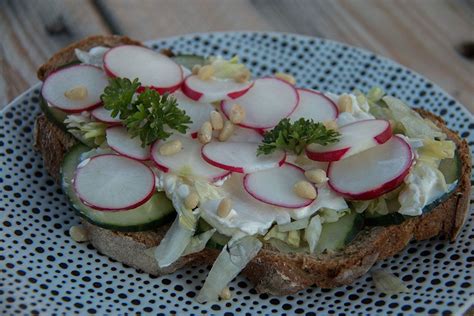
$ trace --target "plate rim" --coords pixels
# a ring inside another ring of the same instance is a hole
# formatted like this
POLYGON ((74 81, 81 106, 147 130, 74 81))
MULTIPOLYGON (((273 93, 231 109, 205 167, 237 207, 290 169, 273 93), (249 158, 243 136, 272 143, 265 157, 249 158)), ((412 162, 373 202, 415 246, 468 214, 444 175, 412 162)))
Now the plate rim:
MULTIPOLYGON (((291 36, 299 38, 310 39, 328 42, 341 46, 345 46, 362 52, 370 55, 374 55, 385 63, 391 64, 401 68, 408 72, 409 74, 417 77, 428 83, 432 84, 432 86, 457 103, 468 118, 470 122, 474 122, 474 114, 463 104, 444 89, 427 77, 408 67, 390 58, 371 51, 365 48, 342 42, 330 39, 319 37, 288 32, 258 31, 219 31, 217 32, 197 32, 152 39, 143 41, 145 45, 150 47, 160 41, 172 41, 191 38, 197 36, 201 36, 218 35, 216 36, 231 35, 256 34, 261 35, 265 34, 273 37, 291 36)), ((41 86, 42 82, 41 81, 37 81, 5 105, 0 111, 0 116, 4 116, 6 112, 10 110, 24 99, 30 93, 41 86)), ((454 310, 455 315, 461 315, 467 311, 474 303, 474 297, 470 297, 458 310, 454 310)), ((7 212, 0 212, 0 219, 3 219, 7 212)), ((409 104, 410 107, 414 108, 413 106, 409 104)), ((471 203, 469 208, 472 207, 471 203)))

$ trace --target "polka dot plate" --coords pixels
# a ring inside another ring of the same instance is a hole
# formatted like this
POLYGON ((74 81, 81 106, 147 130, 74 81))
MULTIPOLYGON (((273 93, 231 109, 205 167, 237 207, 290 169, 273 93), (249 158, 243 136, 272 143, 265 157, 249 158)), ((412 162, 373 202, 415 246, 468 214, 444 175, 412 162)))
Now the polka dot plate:
MULTIPOLYGON (((289 296, 279 297, 257 293, 243 277, 238 277, 231 284, 232 298, 227 301, 199 305, 194 299, 208 271, 206 267, 193 267, 162 277, 154 277, 114 261, 99 253, 87 243, 77 244, 69 238, 68 229, 79 221, 68 206, 65 196, 44 169, 40 155, 32 149, 34 119, 39 112, 38 98, 39 83, 21 95, 0 113, 0 272, 0 315, 40 314, 44 315, 63 314, 213 314, 219 315, 246 314, 303 314, 312 315, 340 314, 443 314, 462 313, 472 302, 474 291, 472 284, 474 255, 474 222, 471 213, 458 239, 453 243, 436 238, 422 242, 411 242, 406 249, 392 258, 376 264, 376 268, 384 268, 400 277, 410 290, 410 293, 388 296, 377 291, 369 274, 360 278, 352 285, 329 290, 312 287, 289 296)), ((195 34, 147 42, 153 49, 170 48, 176 52, 204 55, 219 54, 228 58, 237 53, 258 77, 282 71, 295 75, 300 86, 338 93, 359 89, 364 92, 374 85, 381 86, 389 93, 415 106, 427 109, 445 118, 449 127, 459 132, 474 149, 474 117, 450 96, 428 80, 396 63, 363 50, 327 40, 289 34, 269 33, 221 33, 195 34)))

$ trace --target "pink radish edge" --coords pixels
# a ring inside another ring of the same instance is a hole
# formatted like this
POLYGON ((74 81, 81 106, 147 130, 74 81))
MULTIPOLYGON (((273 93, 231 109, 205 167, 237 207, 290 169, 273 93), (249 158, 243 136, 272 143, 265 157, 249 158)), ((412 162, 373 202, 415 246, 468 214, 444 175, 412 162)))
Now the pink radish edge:
POLYGON ((393 133, 392 130, 390 122, 386 120, 383 120, 387 122, 387 128, 380 134, 374 137, 375 141, 380 144, 382 144, 386 142, 391 138, 393 133))
MULTIPOLYGON (((413 153, 411 148, 408 143, 407 143, 397 136, 392 136, 400 139, 405 146, 407 147, 412 158, 408 161, 404 172, 378 187, 366 192, 358 194, 354 194, 340 190, 329 181, 328 180, 328 184, 332 190, 347 198, 358 200, 367 200, 375 198, 380 196, 395 189, 402 183, 404 179, 409 173, 410 169, 413 164, 413 153)), ((327 174, 330 179, 331 177, 331 167, 332 163, 329 163, 327 170, 327 174)))
MULTIPOLYGON (((232 172, 241 173, 245 173, 245 172, 244 168, 231 166, 217 162, 208 158, 203 152, 204 144, 201 148, 201 157, 209 164, 216 167, 232 172)), ((284 152, 284 154, 282 158, 278 163, 278 167, 280 167, 285 163, 286 159, 286 152, 284 152)))
MULTIPOLYGON (((154 159, 153 158, 153 153, 155 146, 158 146, 159 141, 156 141, 150 148, 150 156, 151 160, 159 170, 165 173, 167 173, 171 170, 169 168, 159 163, 154 159)), ((211 182, 215 182, 223 179, 230 175, 233 172, 229 171, 227 172, 225 172, 221 175, 215 177, 211 179, 211 182)))
POLYGON ((115 122, 103 120, 94 115, 94 111, 90 111, 92 112, 90 113, 93 118, 99 122, 105 123, 109 125, 109 127, 114 127, 123 125, 122 124, 122 122, 115 122))
MULTIPOLYGON (((156 184, 155 176, 152 170, 147 166, 143 164, 149 171, 152 175, 153 181, 150 192, 141 200, 131 205, 124 208, 117 209, 105 208, 87 203, 77 190, 75 185, 77 173, 80 168, 76 169, 73 179, 74 192, 76 193, 78 197, 81 201, 83 203, 87 206, 93 208, 94 210, 105 211, 113 211, 111 212, 120 211, 124 211, 136 208, 144 204, 152 197, 155 192, 156 184)), ((117 156, 113 154, 103 154, 105 155, 100 155, 88 158, 92 160, 98 157, 111 156, 117 156)), ((135 158, 134 160, 138 162, 135 158)))
MULTIPOLYGON (((148 161, 151 159, 150 155, 146 158, 143 159, 141 158, 131 156, 125 153, 124 153, 116 148, 117 147, 109 144, 108 144, 110 148, 120 155, 134 160, 141 161, 148 161)), ((116 124, 112 126, 109 126, 106 130, 113 128, 115 128, 120 127, 116 124)))
MULTIPOLYGON (((246 192, 253 197, 263 203, 264 203, 278 207, 282 207, 291 209, 295 209, 308 206, 309 205, 313 203, 315 199, 309 200, 306 202, 301 204, 295 205, 281 204, 277 204, 273 203, 262 197, 249 191, 247 188, 248 177, 252 174, 250 173, 245 175, 243 179, 243 185, 246 192)), ((301 168, 291 163, 285 162, 280 167, 284 165, 287 165, 293 167, 297 169, 304 174, 304 169, 301 168)), ((315 186, 316 192, 318 192, 317 186, 316 188, 315 186)))
MULTIPOLYGON (((269 79, 273 79, 278 80, 286 84, 291 87, 294 91, 297 100, 291 111, 284 117, 282 119, 287 117, 291 115, 295 110, 299 104, 300 98, 296 88, 285 80, 279 78, 268 76, 260 78, 254 80, 269 79)), ((253 129, 260 133, 263 137, 264 132, 265 134, 265 129, 273 128, 276 125, 270 126, 259 127, 253 126, 249 126, 241 123, 236 125, 245 128, 253 129)), ((230 120, 229 116, 228 115, 224 109, 224 102, 227 100, 222 100, 219 106, 226 119, 230 120)), ((255 80, 252 85, 252 87, 255 82, 255 80)))
MULTIPOLYGON (((192 89, 185 83, 188 78, 192 76, 192 74, 188 76, 182 81, 181 91, 187 96, 187 97, 195 101, 199 101, 199 100, 203 95, 203 93, 197 91, 193 89, 192 89)), ((254 83, 254 81, 248 86, 241 90, 228 93, 227 96, 231 99, 235 99, 245 94, 249 89, 253 87, 254 83)))
POLYGON ((299 90, 304 91, 310 93, 316 94, 322 97, 328 101, 331 105, 335 113, 335 120, 339 115, 339 110, 337 106, 333 100, 332 100, 323 93, 321 92, 306 88, 297 88, 297 92, 299 90))
MULTIPOLYGON (((85 108, 81 109, 73 110, 64 109, 54 104, 49 102, 46 98, 43 97, 47 103, 56 108, 67 113, 80 113, 84 111, 89 111, 94 109, 102 105, 102 101, 101 100, 97 103, 90 105, 89 105, 85 108)), ((48 79, 49 78, 55 74, 65 69, 65 68, 59 68, 61 69, 57 69, 50 73, 44 81, 41 88, 40 95, 43 96, 43 89, 48 79)), ((75 65, 66 68, 80 67, 90 67, 98 69, 102 71, 103 70, 99 67, 92 65, 80 64, 75 65)))
POLYGON ((169 168, 165 166, 158 163, 153 157, 153 153, 155 149, 158 150, 155 146, 158 146, 159 141, 155 141, 151 147, 150 145, 150 155, 151 159, 157 168, 161 171, 165 173, 169 172, 169 168))
MULTIPOLYGON (((147 88, 149 88, 155 90, 161 95, 165 93, 171 93, 179 89, 181 86, 184 80, 184 76, 182 67, 181 67, 176 63, 172 60, 170 59, 172 62, 179 66, 181 77, 179 84, 173 86, 165 87, 145 86, 141 86, 137 89, 137 93, 142 93, 147 88)), ((105 63, 105 61, 106 55, 112 50, 108 50, 104 55, 102 59, 104 67, 105 72, 109 77, 116 78, 117 76, 113 71, 108 68, 107 63, 105 63)), ((122 46, 131 46, 129 45, 119 45, 112 48, 116 48, 122 46)), ((154 51, 147 47, 142 47, 152 51, 154 51)), ((134 77, 132 80, 135 79, 134 77)))
POLYGON ((338 150, 326 152, 318 153, 309 151, 305 149, 305 152, 308 158, 315 161, 326 162, 339 161, 345 154, 350 148, 350 147, 346 148, 343 148, 338 150))

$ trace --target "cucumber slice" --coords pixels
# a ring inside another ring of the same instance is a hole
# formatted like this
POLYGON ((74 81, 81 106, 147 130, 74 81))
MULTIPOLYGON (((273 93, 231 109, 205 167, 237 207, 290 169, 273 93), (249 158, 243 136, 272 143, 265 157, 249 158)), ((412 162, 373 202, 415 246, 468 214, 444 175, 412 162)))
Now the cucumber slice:
POLYGON ((320 238, 316 247, 316 252, 320 253, 326 250, 334 251, 342 248, 353 240, 357 234, 362 230, 364 223, 363 217, 355 212, 350 212, 352 213, 347 214, 342 217, 336 222, 323 224, 321 233, 320 238))
POLYGON ((400 224, 405 221, 406 217, 403 215, 399 213, 390 213, 385 215, 367 214, 365 216, 365 224, 371 226, 385 226, 396 225, 400 224))
POLYGON ((61 168, 62 184, 63 189, 68 196, 71 205, 78 215, 95 225, 108 229, 120 231, 141 231, 151 229, 171 221, 175 214, 173 206, 170 200, 166 198, 165 194, 161 192, 156 193, 144 204, 134 209, 123 211, 99 211, 91 208, 83 204, 76 195, 71 184, 81 154, 90 150, 90 148, 79 143, 71 149, 65 157, 61 168))
MULTIPOLYGON (((459 154, 456 150, 454 158, 449 158, 441 160, 439 167, 439 169, 443 174, 450 190, 444 194, 443 194, 423 208, 423 213, 428 213, 441 203, 445 201, 457 187, 458 183, 457 181, 461 175, 461 163, 459 154)), ((402 224, 402 222, 411 217, 396 213, 392 213, 384 215, 377 215, 365 214, 365 224, 371 226, 385 226, 402 224)))
POLYGON ((64 131, 65 131, 67 132, 67 128, 65 123, 63 122, 66 118, 67 114, 64 112, 56 108, 49 106, 42 96, 40 96, 40 107, 42 111, 46 116, 47 118, 64 131))
POLYGON ((460 154, 456 151, 454 157, 441 160, 439 167, 439 169, 443 174, 448 185, 455 182, 456 181, 460 178, 461 172, 461 163, 459 155, 460 154))
MULTIPOLYGON (((225 246, 230 239, 230 237, 224 235, 219 233, 220 232, 215 232, 208 242, 206 246, 206 247, 210 248, 221 249, 225 246)), ((197 231, 196 233, 198 234, 209 230, 213 228, 213 227, 204 220, 200 219, 198 223, 197 231)))
POLYGON ((196 65, 203 65, 207 63, 207 61, 204 57, 196 55, 188 55, 184 54, 186 55, 177 55, 170 58, 175 61, 178 64, 190 70, 192 70, 193 66, 196 65))

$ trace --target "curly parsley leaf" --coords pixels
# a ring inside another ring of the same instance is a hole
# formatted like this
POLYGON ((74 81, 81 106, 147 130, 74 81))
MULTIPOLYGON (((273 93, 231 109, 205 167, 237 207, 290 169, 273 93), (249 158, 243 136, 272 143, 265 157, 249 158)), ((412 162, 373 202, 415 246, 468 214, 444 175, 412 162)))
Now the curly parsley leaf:
POLYGON ((132 105, 133 96, 136 91, 140 86, 138 79, 133 80, 133 82, 126 78, 113 78, 109 80, 109 85, 105 88, 104 93, 100 96, 105 108, 112 111, 111 114, 114 117, 119 116, 120 119, 125 119, 132 111, 132 105))
POLYGON ((118 116, 123 122, 132 137, 139 137, 142 142, 142 146, 148 145, 159 139, 162 140, 167 139, 172 133, 172 129, 184 134, 188 128, 188 124, 192 123, 191 119, 184 110, 180 109, 176 99, 168 94, 161 95, 155 90, 147 88, 134 99, 133 95, 140 85, 137 78, 132 83, 129 79, 123 78, 113 78, 101 97, 105 108, 112 111, 111 115, 114 117, 118 116))
POLYGON ((315 143, 323 145, 327 145, 338 141, 340 135, 336 130, 328 129, 321 123, 315 123, 311 118, 309 120, 302 118, 292 123, 286 118, 280 121, 273 129, 265 133, 262 143, 257 150, 257 156, 269 154, 279 149, 290 151, 298 155, 302 153, 306 146, 310 144, 315 143))

